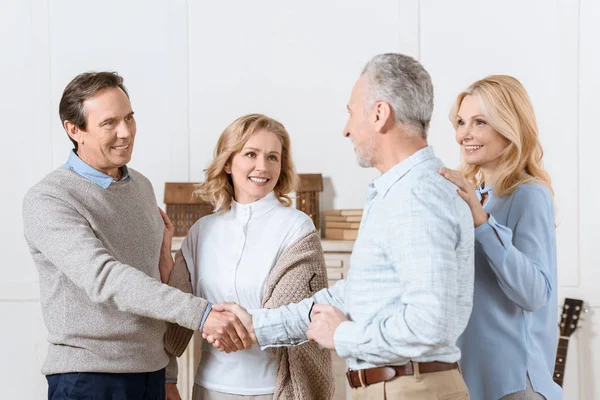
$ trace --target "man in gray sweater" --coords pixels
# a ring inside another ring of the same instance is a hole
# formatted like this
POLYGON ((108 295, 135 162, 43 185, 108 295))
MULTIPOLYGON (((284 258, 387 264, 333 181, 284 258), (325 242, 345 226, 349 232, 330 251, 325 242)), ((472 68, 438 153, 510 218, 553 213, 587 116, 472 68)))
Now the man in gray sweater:
POLYGON ((252 345, 247 331, 235 316, 211 311, 208 301, 160 283, 167 280, 172 264, 168 238, 163 243, 163 233, 169 218, 160 216, 151 183, 140 173, 126 166, 131 158, 136 130, 135 118, 122 78, 114 72, 82 73, 71 81, 63 93, 59 110, 61 121, 74 147, 65 165, 49 174, 28 192, 23 203, 24 233, 40 277, 40 298, 49 341, 47 357, 42 370, 49 383, 48 399, 165 399, 165 367, 169 360, 164 348, 165 321, 222 337, 233 351, 252 345))

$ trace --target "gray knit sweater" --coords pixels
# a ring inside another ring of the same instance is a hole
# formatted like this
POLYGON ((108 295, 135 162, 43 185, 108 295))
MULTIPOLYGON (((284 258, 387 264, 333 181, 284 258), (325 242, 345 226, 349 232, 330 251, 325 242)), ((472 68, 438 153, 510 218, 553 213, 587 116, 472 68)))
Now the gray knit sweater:
POLYGON ((166 327, 165 321, 173 322, 191 329, 198 329, 207 305, 206 301, 160 283, 158 266, 163 227, 151 183, 142 175, 129 168, 131 179, 114 182, 106 190, 69 169, 59 168, 47 176, 27 193, 23 205, 24 233, 40 277, 40 300, 45 323, 49 331, 47 359, 42 369, 43 374, 75 372, 104 372, 115 373, 155 371, 167 366, 168 358, 164 350, 163 337, 166 327))

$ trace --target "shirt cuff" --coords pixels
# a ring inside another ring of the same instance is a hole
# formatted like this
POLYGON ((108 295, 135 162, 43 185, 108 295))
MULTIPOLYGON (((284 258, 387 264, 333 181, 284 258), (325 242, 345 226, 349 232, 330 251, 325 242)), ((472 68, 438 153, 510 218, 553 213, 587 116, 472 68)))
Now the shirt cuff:
POLYGON ((487 230, 496 227, 498 224, 493 215, 488 213, 488 217, 487 221, 475 228, 475 234, 486 231, 487 230))
POLYGON ((355 358, 353 350, 357 350, 359 343, 359 339, 356 330, 357 323, 350 321, 343 321, 337 328, 334 333, 333 341, 336 352, 343 359, 355 358))
POLYGON ((300 345, 309 341, 305 339, 297 339, 291 338, 279 312, 277 309, 256 309, 249 312, 252 316, 253 324, 256 337, 262 350, 273 347, 281 347, 293 345, 300 345))
POLYGON ((488 221, 475 229, 475 239, 481 246, 484 252, 492 264, 498 266, 502 266, 507 255, 508 250, 512 244, 512 231, 508 228, 499 224, 492 215, 489 215, 488 221))
POLYGON ((199 327, 199 331, 202 332, 203 326, 212 308, 212 303, 209 302, 206 309, 204 313, 199 327))
POLYGON ((491 243, 498 244, 503 248, 507 248, 507 243, 511 243, 512 239, 512 231, 509 229, 499 224, 496 220, 493 215, 489 214, 487 221, 476 228, 475 229, 475 239, 485 247, 491 243))

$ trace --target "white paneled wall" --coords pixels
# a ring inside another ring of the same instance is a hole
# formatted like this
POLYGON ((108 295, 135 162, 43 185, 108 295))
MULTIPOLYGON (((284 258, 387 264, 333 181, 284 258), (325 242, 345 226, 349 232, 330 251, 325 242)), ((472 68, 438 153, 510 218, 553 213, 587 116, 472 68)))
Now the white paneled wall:
POLYGON ((402 52, 418 58, 432 74, 437 100, 429 138, 438 155, 450 166, 456 166, 460 155, 447 116, 456 94, 473 81, 493 73, 509 73, 521 79, 533 101, 556 194, 559 265, 559 295, 584 299, 592 311, 572 341, 566 375, 564 399, 600 400, 600 283, 598 243, 600 239, 599 191, 595 168, 599 139, 596 113, 600 106, 600 52, 596 39, 600 34, 600 2, 593 0, 546 0, 487 2, 472 0, 368 0, 281 2, 275 0, 215 2, 187 0, 108 0, 100 2, 69 0, 0 1, 0 74, 3 90, 0 102, 3 130, 0 158, 5 173, 1 201, 5 228, 0 231, 0 251, 5 255, 0 282, 0 321, 9 328, 0 330, 0 380, 4 398, 44 399, 46 383, 39 371, 45 355, 45 330, 38 302, 37 274, 23 239, 20 205, 27 188, 64 162, 71 145, 58 119, 58 104, 63 88, 76 74, 88 70, 116 70, 125 77, 139 125, 132 166, 151 178, 160 204, 165 181, 198 181, 210 160, 217 138, 228 123, 244 113, 261 112, 281 120, 291 133, 296 164, 299 172, 321 172, 325 178, 324 207, 362 208, 367 183, 377 172, 356 167, 351 144, 341 136, 346 117, 345 106, 352 86, 367 59, 380 52, 402 52))

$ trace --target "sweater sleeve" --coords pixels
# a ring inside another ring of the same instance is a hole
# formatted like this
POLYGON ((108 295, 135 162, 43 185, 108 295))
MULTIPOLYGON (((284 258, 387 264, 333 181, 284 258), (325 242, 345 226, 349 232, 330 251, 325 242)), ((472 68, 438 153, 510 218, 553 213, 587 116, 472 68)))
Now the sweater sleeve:
POLYGON ((198 298, 162 283, 140 271, 115 259, 96 236, 86 219, 65 201, 55 196, 38 191, 28 193, 23 202, 23 217, 25 237, 34 257, 43 257, 56 267, 64 276, 84 291, 93 303, 111 304, 121 311, 155 319, 176 323, 191 329, 198 329, 208 303, 205 299, 198 298))
MULTIPOLYGON (((332 398, 334 391, 331 354, 329 350, 321 348, 317 343, 311 342, 291 347, 278 347, 274 349, 278 365, 277 384, 274 398, 290 398, 290 393, 295 398, 304 398, 318 400, 328 400, 332 398)), ((273 271, 284 271, 276 281, 269 280, 274 287, 265 306, 273 308, 299 301, 314 294, 316 291, 327 288, 327 274, 320 241, 317 233, 309 233, 290 245, 278 260, 273 271)))
POLYGON ((177 383, 178 379, 178 372, 179 372, 177 360, 176 356, 172 355, 173 354, 168 354, 169 358, 169 362, 167 366, 166 365, 165 376, 165 382, 168 383, 177 383))
MULTIPOLYGON (((164 337, 165 345, 165 349, 169 353, 178 357, 182 355, 193 335, 194 331, 173 323, 168 323, 167 330, 164 337)), ((192 293, 192 286, 190 280, 190 275, 184 257, 182 256, 181 250, 177 252, 175 259, 175 264, 168 281, 168 285, 179 289, 185 293, 192 293)))
POLYGON ((491 214, 488 221, 475 229, 475 239, 482 247, 496 276, 500 286, 508 298, 527 311, 535 311, 547 304, 554 289, 552 277, 556 268, 553 262, 556 250, 553 206, 550 194, 545 188, 531 185, 522 185, 514 195, 508 218, 508 224, 515 229, 500 225, 491 214))
POLYGON ((273 283, 271 276, 266 286, 274 288, 266 307, 271 309, 252 310, 254 329, 259 343, 263 348, 270 347, 297 345, 307 341, 306 332, 309 322, 309 312, 313 303, 334 305, 344 312, 344 303, 345 281, 339 280, 332 288, 327 288, 327 278, 325 264, 321 245, 317 233, 313 233, 299 239, 285 250, 279 258, 273 271, 286 271, 273 283), (318 286, 323 288, 315 293, 316 284, 310 280, 320 277, 325 280, 325 284, 318 286), (314 275, 307 276, 308 272, 307 265, 312 265, 314 275), (278 293, 287 293, 284 300, 278 300, 278 293), (297 296, 293 293, 303 293, 297 296))

